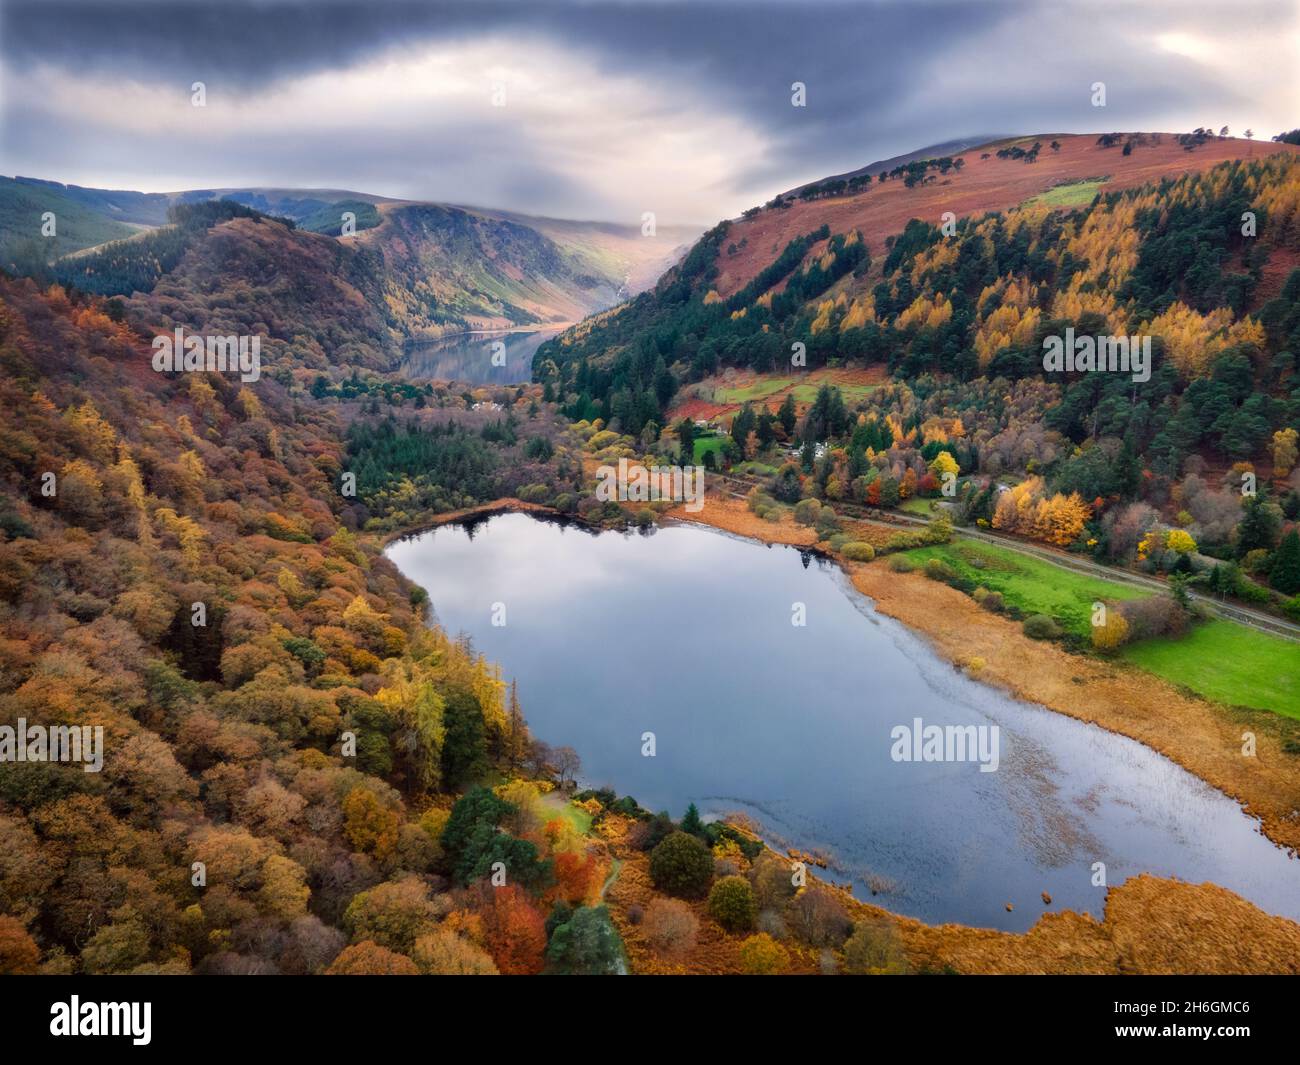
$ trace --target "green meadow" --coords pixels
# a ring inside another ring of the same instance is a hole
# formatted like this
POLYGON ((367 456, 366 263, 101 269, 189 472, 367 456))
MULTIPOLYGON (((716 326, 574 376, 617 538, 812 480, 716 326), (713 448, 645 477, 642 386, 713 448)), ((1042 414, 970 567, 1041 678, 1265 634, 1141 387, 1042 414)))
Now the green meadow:
POLYGON ((1105 183, 1105 179, 1096 179, 1060 185, 1027 200, 1025 206, 1072 207, 1086 206, 1091 203, 1096 194, 1105 183))
POLYGON ((1181 638, 1148 640, 1125 647, 1121 653, 1127 661, 1208 698, 1227 704, 1272 711, 1300 720, 1300 644, 1218 618, 1199 624, 1181 638))
POLYGON ((1056 618, 1063 628, 1083 638, 1090 637, 1092 604, 1099 600, 1139 598, 1149 594, 1141 590, 1073 571, 997 546, 969 540, 959 540, 952 543, 912 550, 906 554, 920 567, 928 558, 939 558, 969 581, 1002 594, 1006 605, 1016 607, 1027 615, 1044 614, 1056 618))
POLYGON ((898 509, 911 514, 927 517, 932 517, 935 513, 932 507, 933 500, 929 498, 914 496, 900 502, 898 509))
MULTIPOLYGON (((1122 659, 1211 700, 1230 705, 1267 710, 1300 720, 1300 644, 1218 618, 1198 623, 1183 637, 1150 639, 1125 646, 1120 653, 1122 659)), ((1013 605, 1026 614, 1045 614, 1056 618, 1065 630, 1085 639, 1090 636, 1092 603, 1096 601, 1139 598, 1150 592, 1073 571, 993 545, 966 540, 908 551, 907 555, 919 568, 929 557, 943 560, 965 579, 1002 594, 1007 605, 1013 605)))
POLYGON ((714 390, 713 401, 720 404, 741 404, 767 397, 788 387, 792 382, 792 378, 760 378, 744 386, 719 388, 714 390))
POLYGON ((693 464, 700 465, 703 461, 703 457, 706 452, 714 452, 715 461, 720 460, 725 438, 721 434, 703 437, 695 437, 693 448, 693 464))

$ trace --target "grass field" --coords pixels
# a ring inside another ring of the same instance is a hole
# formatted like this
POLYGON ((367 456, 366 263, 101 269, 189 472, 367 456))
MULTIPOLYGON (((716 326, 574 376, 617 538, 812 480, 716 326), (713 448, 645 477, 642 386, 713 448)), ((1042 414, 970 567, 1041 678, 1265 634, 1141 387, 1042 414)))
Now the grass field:
POLYGON ((1066 630, 1085 638, 1090 635, 1092 604, 1100 600, 1139 598, 1149 594, 1138 589, 1078 573, 997 546, 967 540, 908 551, 907 556, 920 567, 928 558, 938 558, 949 564, 964 578, 1002 594, 1007 605, 1016 607, 1027 614, 1045 614, 1056 618, 1066 630))
POLYGON ((1126 647, 1121 653, 1126 660, 1166 679, 1222 703, 1267 710, 1300 720, 1300 645, 1225 620, 1214 619, 1198 625, 1182 638, 1149 640, 1126 647))
MULTIPOLYGON (((1220 618, 1199 623, 1182 638, 1157 638, 1129 645, 1119 653, 1126 661, 1203 696, 1228 705, 1252 707, 1300 719, 1300 645, 1220 618)), ((1138 598, 1149 592, 1081 574, 993 545, 969 541, 960 542, 918 549, 906 553, 919 567, 927 558, 939 558, 954 568, 962 577, 1003 595, 1006 603, 1026 612, 1054 616, 1066 630, 1085 638, 1089 636, 1093 601, 1138 598)))
POLYGON ((1060 185, 1028 200, 1025 206, 1072 207, 1077 207, 1089 205, 1101 187, 1105 183, 1105 179, 1096 179, 1060 185))
POLYGON ((732 470, 738 474, 759 474, 771 476, 779 472, 777 467, 753 460, 747 460, 734 466, 732 470))
POLYGON ((741 404, 767 397, 788 387, 792 382, 792 378, 771 378, 763 377, 744 386, 715 389, 713 395, 713 402, 721 404, 741 404))
POLYGON ((695 438, 693 450, 693 464, 702 465, 704 453, 712 451, 715 455, 715 461, 719 459, 724 443, 724 437, 719 435, 695 438))
POLYGON ((934 512, 932 508, 933 499, 914 496, 899 503, 899 509, 905 512, 926 517, 932 517, 934 512))

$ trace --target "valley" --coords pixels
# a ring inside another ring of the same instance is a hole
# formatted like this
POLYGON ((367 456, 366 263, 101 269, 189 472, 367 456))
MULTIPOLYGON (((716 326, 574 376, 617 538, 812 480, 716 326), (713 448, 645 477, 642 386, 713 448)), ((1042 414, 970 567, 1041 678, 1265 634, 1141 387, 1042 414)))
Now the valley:
POLYGON ((110 973, 1296 972, 1300 784, 1300 528, 1300 270, 1300 165, 1293 140, 1259 143, 1201 132, 1037 135, 980 144, 808 184, 708 230, 617 226, 316 189, 221 189, 162 198, 16 181, 0 198, 24 219, 48 200, 80 206, 56 255, 11 252, 0 285, 0 386, 13 420, 0 438, 0 713, 105 729, 103 778, 51 764, 0 770, 1 892, 14 971, 110 973), (152 338, 184 335, 258 339, 259 375, 150 371, 152 338), (1150 375, 1071 372, 1043 361, 1052 339, 1148 337, 1150 375), (891 733, 919 721, 999 741, 998 758, 891 758, 891 733), (611 477, 640 486, 651 469, 704 489, 682 502, 608 490, 611 477), (150 229, 118 240, 105 205, 132 212, 150 229), (205 886, 175 875, 197 860, 209 871, 205 886))

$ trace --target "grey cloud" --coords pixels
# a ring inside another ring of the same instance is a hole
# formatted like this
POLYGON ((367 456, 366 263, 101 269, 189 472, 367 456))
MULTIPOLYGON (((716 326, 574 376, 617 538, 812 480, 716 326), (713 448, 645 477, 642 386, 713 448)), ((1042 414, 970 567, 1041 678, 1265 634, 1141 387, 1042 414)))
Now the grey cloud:
MULTIPOLYGON (((526 40, 541 38, 578 55, 609 78, 634 76, 649 86, 683 87, 700 110, 720 113, 762 136, 764 156, 737 165, 729 186, 701 199, 700 222, 741 200, 949 138, 982 133, 1138 128, 1164 115, 1186 116, 1187 125, 1220 121, 1219 115, 1246 102, 1228 74, 1149 47, 1156 33, 1175 25, 1210 37, 1244 23, 1287 26, 1294 18, 1289 4, 1269 0, 1244 6, 1231 0, 1189 4, 938 0, 852 3, 832 0, 692 3, 464 2, 457 3, 369 2, 286 3, 17 0, 4 5, 0 58, 17 75, 45 64, 73 73, 96 72, 153 83, 201 81, 251 92, 321 72, 346 70, 387 51, 494 36, 526 40), (1088 106, 1088 85, 1105 80, 1111 98, 1104 114, 1088 106), (790 107, 790 84, 807 83, 809 107, 790 107)), ((332 185, 379 181, 378 191, 445 198, 500 194, 503 207, 560 214, 617 208, 617 194, 558 172, 545 161, 546 130, 515 130, 515 137, 473 128, 457 130, 455 165, 431 169, 426 147, 404 137, 358 129, 345 151, 287 130, 271 144, 259 146, 265 181, 304 183, 309 173, 332 185)), ((4 114, 5 153, 25 172, 51 177, 72 153, 120 161, 117 172, 169 145, 119 145, 89 129, 68 128, 47 116, 4 114)), ((215 168, 207 184, 232 184, 228 146, 196 141, 184 149, 215 168)), ((668 129, 693 117, 651 107, 639 120, 668 129)))

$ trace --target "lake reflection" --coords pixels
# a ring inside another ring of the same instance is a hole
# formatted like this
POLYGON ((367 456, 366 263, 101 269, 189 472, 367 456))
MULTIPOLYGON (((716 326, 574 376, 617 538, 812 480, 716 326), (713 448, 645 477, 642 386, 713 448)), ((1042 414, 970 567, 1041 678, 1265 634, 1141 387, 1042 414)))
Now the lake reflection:
POLYGON ((410 344, 402 365, 402 371, 408 378, 457 381, 473 384, 515 384, 530 381, 532 358, 543 342, 559 334, 563 327, 532 330, 468 332, 410 344), (492 361, 496 343, 502 344, 496 364, 492 361))
POLYGON ((1110 885, 1142 871, 1222 884, 1274 913, 1300 919, 1300 864, 1269 843, 1236 804, 1147 747, 1083 723, 1013 699, 960 673, 900 624, 875 612, 833 566, 790 548, 768 547, 694 526, 667 527, 646 535, 603 534, 507 513, 470 527, 449 526, 392 544, 388 553, 401 570, 428 589, 438 618, 449 631, 472 634, 475 645, 516 681, 533 732, 548 743, 572 745, 582 757, 584 783, 605 784, 678 818, 692 800, 706 816, 742 812, 755 819, 771 844, 824 852, 832 861, 828 876, 868 898, 870 884, 883 890, 874 901, 924 920, 1023 930, 1048 906, 1101 913, 1105 891, 1092 885, 1093 863, 1104 862, 1110 885), (890 730, 917 717, 934 724, 999 726, 1001 767, 984 774, 975 763, 896 763, 890 759, 890 730), (641 756, 644 732, 655 733, 657 756, 641 756), (506 626, 490 624, 494 602, 506 606, 506 626), (790 624, 795 603, 805 606, 806 627, 790 624))

